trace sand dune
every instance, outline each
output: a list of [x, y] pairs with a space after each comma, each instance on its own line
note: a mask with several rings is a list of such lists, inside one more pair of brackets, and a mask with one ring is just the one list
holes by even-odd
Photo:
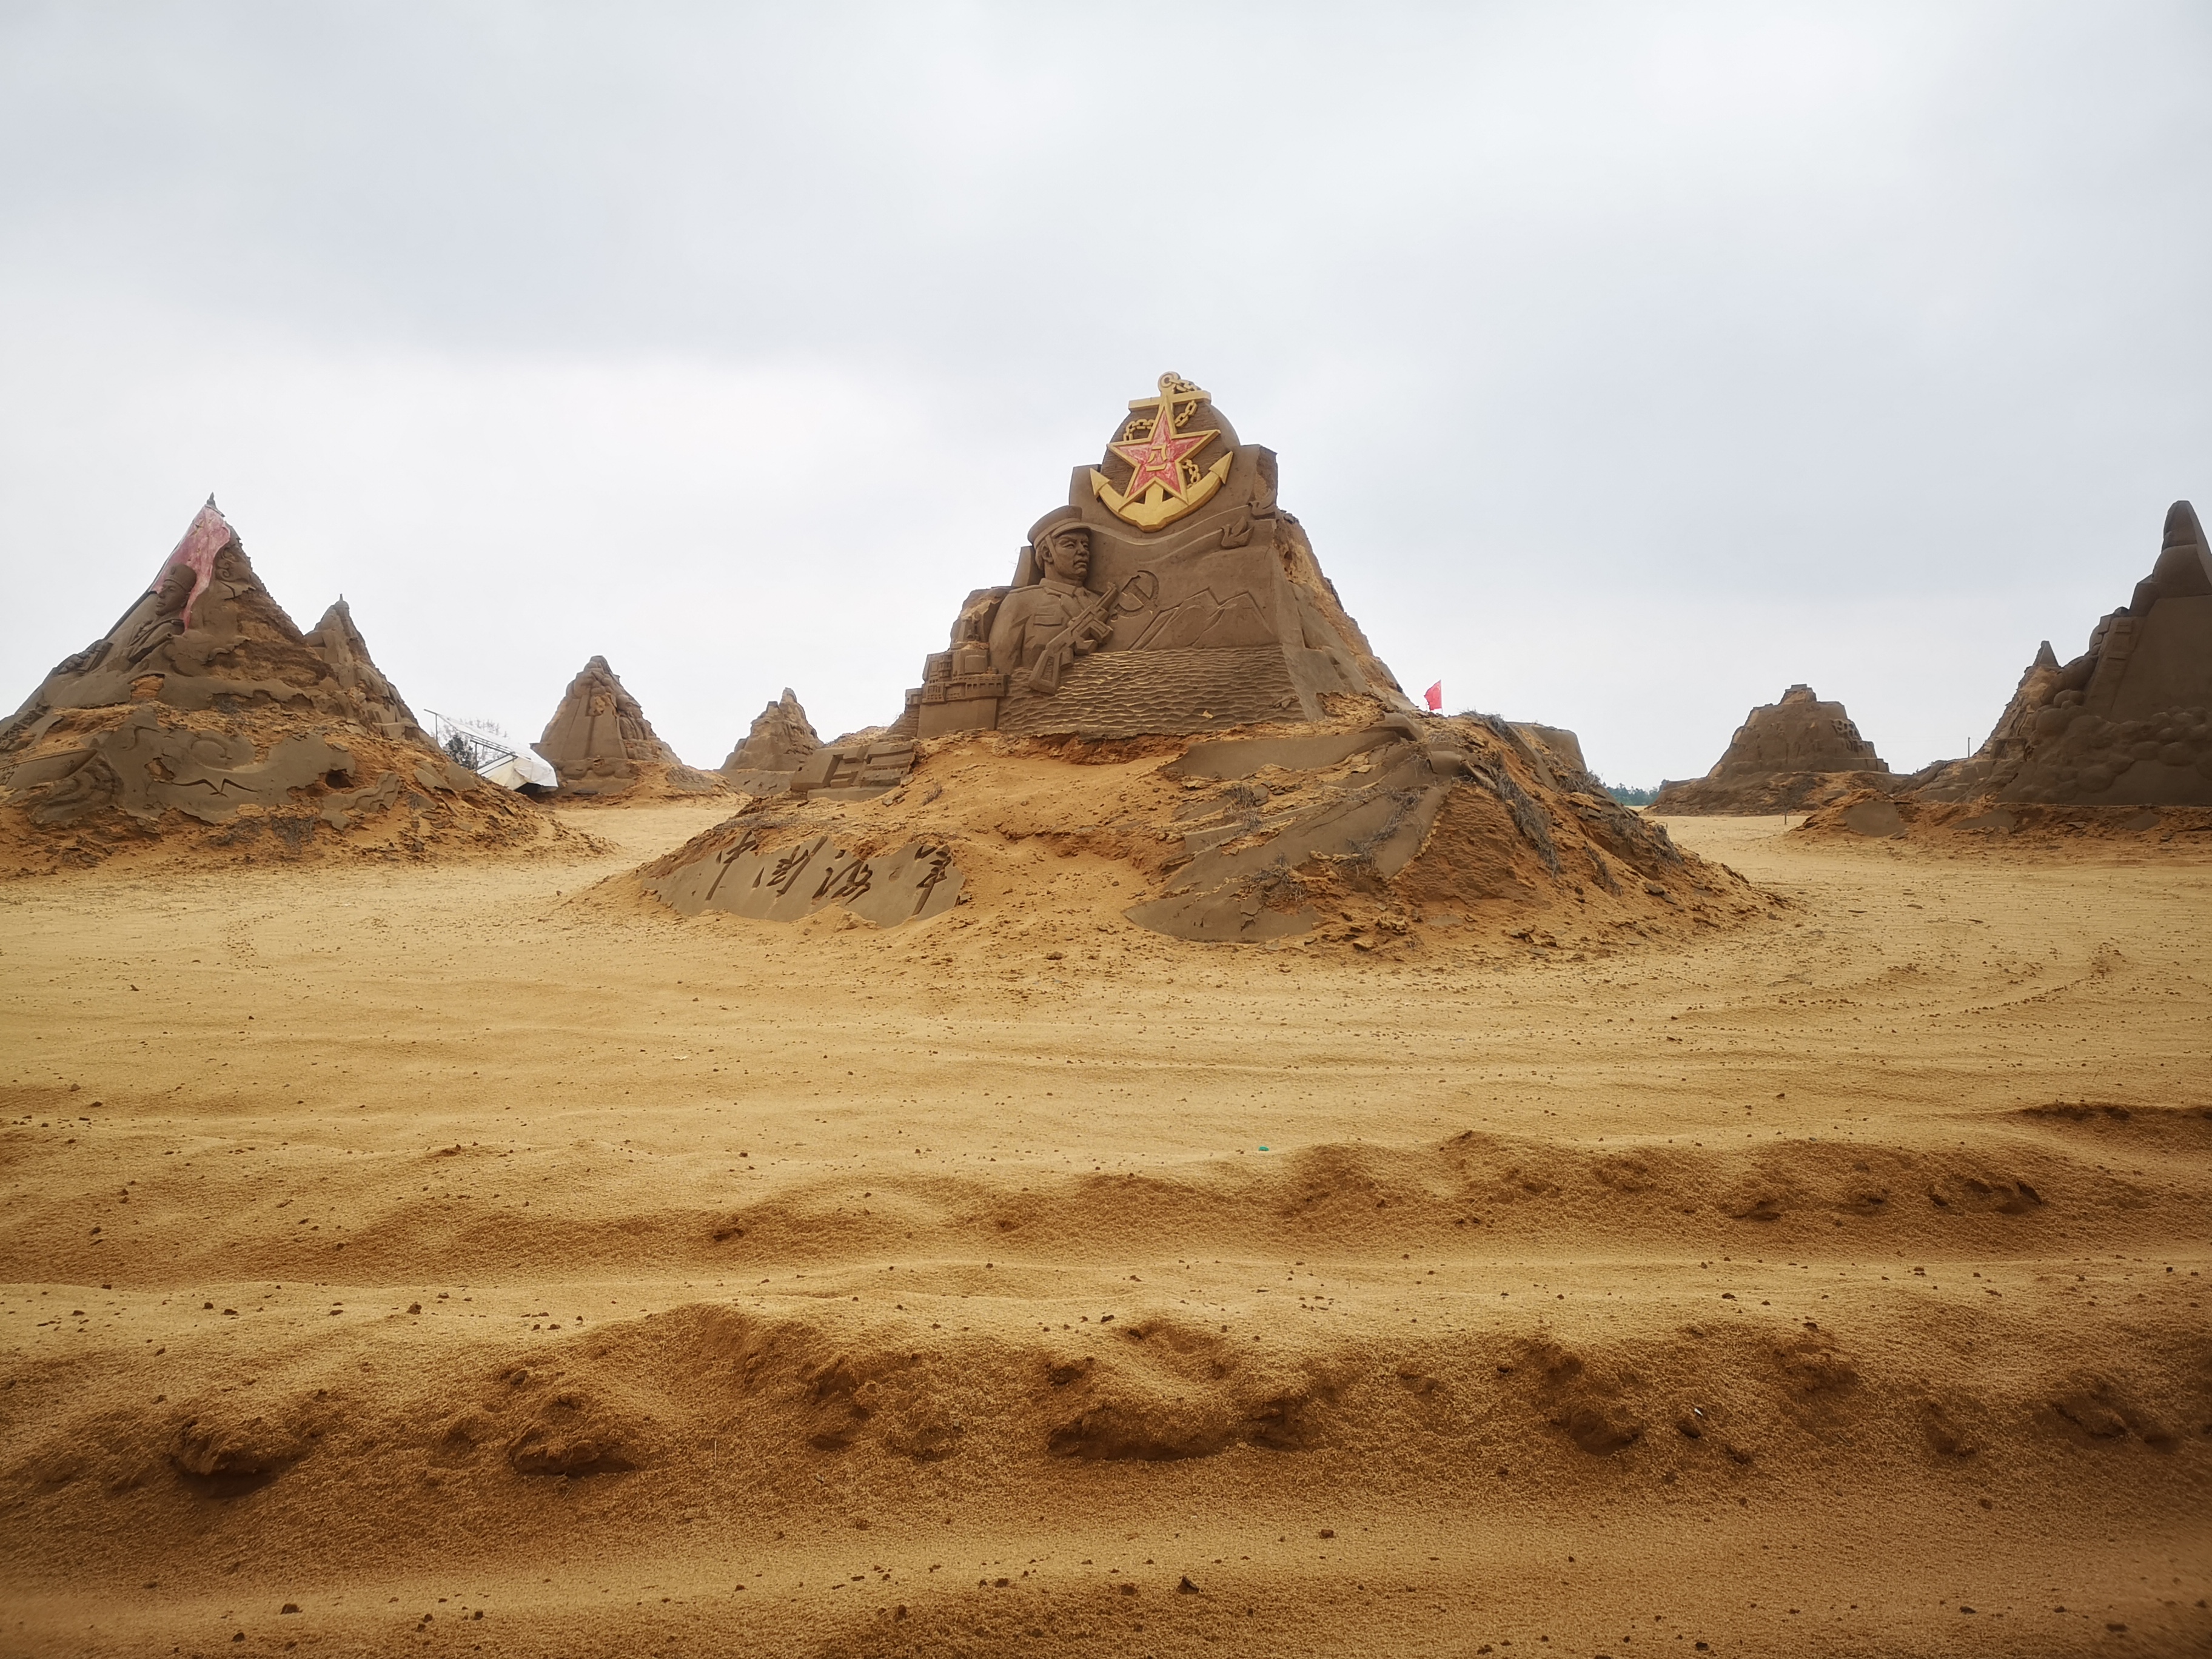
[[[21, 1652], [945, 1653], [2182, 1653], [2212, 1641], [2212, 1330], [2203, 1310], [2212, 1158], [2212, 860], [2178, 846], [2001, 853], [1784, 837], [1775, 820], [1677, 820], [1674, 836], [1781, 899], [1736, 927], [1654, 942], [1419, 927], [1391, 950], [1194, 946], [1117, 922], [1110, 858], [1010, 840], [972, 906], [888, 934], [827, 915], [788, 926], [669, 914], [628, 872], [722, 815], [672, 804], [591, 811], [577, 856], [404, 868], [306, 866], [204, 875], [120, 865], [1, 887], [8, 1020], [1, 1647]], [[988, 902], [1060, 887], [1063, 908]]]

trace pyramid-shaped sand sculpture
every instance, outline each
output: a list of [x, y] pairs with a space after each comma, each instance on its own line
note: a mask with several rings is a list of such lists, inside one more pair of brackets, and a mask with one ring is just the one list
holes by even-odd
[[823, 744], [792, 689], [786, 687], [780, 701], [769, 702], [752, 723], [747, 736], [733, 750], [719, 770], [731, 788], [754, 794], [788, 793], [793, 777]]
[[555, 768], [563, 795], [587, 799], [626, 800], [725, 793], [725, 786], [717, 775], [689, 768], [656, 734], [636, 700], [629, 695], [603, 656], [593, 656], [570, 683], [534, 750]]
[[1864, 739], [1840, 702], [1820, 700], [1808, 685], [1790, 685], [1777, 704], [1756, 706], [1735, 733], [1725, 753], [1703, 779], [1665, 781], [1652, 805], [1662, 815], [1765, 815], [1811, 810], [1863, 789], [1886, 787], [1896, 781], [1869, 742]]
[[1117, 422], [1099, 465], [1078, 468], [1069, 502], [1036, 522], [1008, 585], [972, 592], [898, 724], [870, 740], [825, 744], [795, 773], [790, 796], [769, 796], [638, 872], [646, 889], [678, 911], [794, 921], [821, 912], [890, 927], [951, 914], [1022, 931], [1139, 926], [1188, 940], [1251, 942], [1312, 937], [1396, 951], [1429, 937], [1510, 939], [1516, 950], [1604, 942], [1721, 922], [1765, 906], [1739, 877], [1682, 852], [1583, 772], [1572, 734], [1486, 718], [1419, 716], [1338, 599], [1297, 521], [1277, 504], [1274, 455], [1238, 439], [1206, 392], [1170, 374]]
[[211, 497], [142, 594], [106, 635], [60, 663], [0, 730], [0, 866], [21, 872], [91, 862], [133, 847], [243, 860], [341, 849], [398, 859], [464, 848], [513, 848], [564, 839], [567, 834], [526, 805], [453, 763], [428, 743], [339, 607], [310, 641], [268, 594]]
[[2102, 618], [2090, 633], [2087, 652], [2062, 665], [2046, 640], [2025, 673], [1988, 739], [1972, 757], [1918, 775], [1901, 795], [1929, 804], [1985, 799], [1997, 803], [2212, 807], [2212, 550], [2191, 503], [2180, 500], [2168, 509], [2160, 550], [2151, 574], [2136, 586], [2129, 605]]

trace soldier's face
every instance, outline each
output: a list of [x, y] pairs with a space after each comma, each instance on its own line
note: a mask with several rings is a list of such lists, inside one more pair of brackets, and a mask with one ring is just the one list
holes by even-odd
[[1086, 532], [1077, 531], [1058, 532], [1049, 539], [1046, 557], [1047, 570], [1060, 580], [1079, 583], [1086, 578], [1090, 557], [1089, 538]]

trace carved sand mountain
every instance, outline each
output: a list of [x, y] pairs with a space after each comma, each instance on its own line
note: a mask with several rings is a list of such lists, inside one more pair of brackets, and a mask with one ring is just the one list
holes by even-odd
[[321, 655], [341, 689], [354, 701], [356, 719], [393, 741], [411, 741], [434, 747], [402, 696], [375, 665], [343, 596], [328, 608], [315, 629], [304, 638]]
[[899, 726], [823, 745], [792, 776], [788, 793], [766, 797], [639, 872], [643, 887], [677, 911], [793, 921], [821, 911], [887, 927], [958, 914], [1014, 928], [1133, 925], [1188, 941], [1255, 942], [1310, 936], [1393, 951], [1504, 936], [1512, 948], [1594, 947], [1736, 921], [1768, 902], [1731, 872], [1680, 851], [1583, 771], [1572, 733], [1481, 718], [1419, 715], [1337, 600], [1297, 521], [1276, 505], [1273, 454], [1239, 441], [1204, 392], [1170, 374], [1118, 425], [1101, 466], [1077, 470], [1070, 503], [1037, 521], [1009, 586], [972, 592]]
[[16, 873], [89, 863], [131, 848], [243, 860], [341, 850], [394, 859], [469, 848], [506, 850], [571, 838], [527, 805], [430, 750], [416, 732], [392, 730], [406, 710], [344, 618], [345, 677], [331, 659], [328, 617], [319, 648], [303, 635], [258, 580], [236, 535], [210, 498], [143, 592], [106, 635], [60, 663], [0, 730], [0, 869]]
[[780, 701], [771, 702], [754, 720], [745, 738], [736, 746], [719, 770], [731, 787], [755, 794], [784, 792], [808, 757], [823, 746], [792, 689], [786, 687]]
[[716, 775], [689, 768], [656, 734], [638, 702], [627, 691], [604, 657], [594, 655], [570, 683], [534, 750], [555, 768], [563, 794], [589, 799], [641, 799], [725, 793], [725, 786]]
[[1983, 797], [2002, 802], [2212, 806], [2212, 550], [2191, 502], [2179, 500], [2170, 507], [2154, 569], [2135, 589], [2130, 605], [2101, 618], [2091, 632], [2086, 652], [2062, 666], [2045, 641], [1988, 738], [1973, 757], [1935, 769], [1909, 792], [1927, 801], [1960, 801]]
[[1008, 586], [975, 590], [959, 609], [947, 650], [931, 655], [896, 733], [927, 738], [969, 729], [1105, 738], [1207, 732], [1255, 721], [1319, 721], [1339, 713], [1410, 711], [1413, 706], [1340, 602], [1297, 520], [1277, 505], [1277, 458], [1265, 447], [1244, 444], [1206, 392], [1170, 373], [1152, 397], [1133, 400], [1097, 465], [1075, 468], [1067, 501], [1033, 525]]
[[[1889, 836], [1908, 834], [2121, 833], [2166, 835], [2212, 830], [2212, 549], [2191, 502], [2172, 503], [2153, 572], [2135, 587], [2130, 604], [2098, 621], [2084, 653], [2062, 665], [2044, 641], [1984, 744], [1970, 757], [1931, 766], [1881, 796], [1856, 800], [1812, 818], [1808, 830]], [[2126, 808], [2103, 819], [2083, 808]]]
[[1663, 815], [1764, 815], [1808, 810], [1866, 788], [1881, 787], [1893, 781], [1889, 769], [1860, 733], [1840, 702], [1819, 700], [1808, 685], [1791, 685], [1777, 704], [1756, 706], [1735, 732], [1723, 757], [1703, 779], [1665, 781], [1650, 810]]

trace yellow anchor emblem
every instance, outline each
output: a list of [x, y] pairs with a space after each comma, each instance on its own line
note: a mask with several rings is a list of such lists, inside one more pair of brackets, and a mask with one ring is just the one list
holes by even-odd
[[1092, 468], [1090, 477], [1095, 495], [1117, 516], [1146, 532], [1154, 531], [1196, 509], [1212, 496], [1227, 478], [1234, 454], [1225, 454], [1204, 469], [1193, 457], [1221, 435], [1218, 429], [1184, 430], [1210, 395], [1171, 371], [1158, 376], [1157, 397], [1130, 401], [1131, 417], [1109, 450], [1131, 465], [1133, 471], [1127, 491], [1117, 491], [1101, 471]]

